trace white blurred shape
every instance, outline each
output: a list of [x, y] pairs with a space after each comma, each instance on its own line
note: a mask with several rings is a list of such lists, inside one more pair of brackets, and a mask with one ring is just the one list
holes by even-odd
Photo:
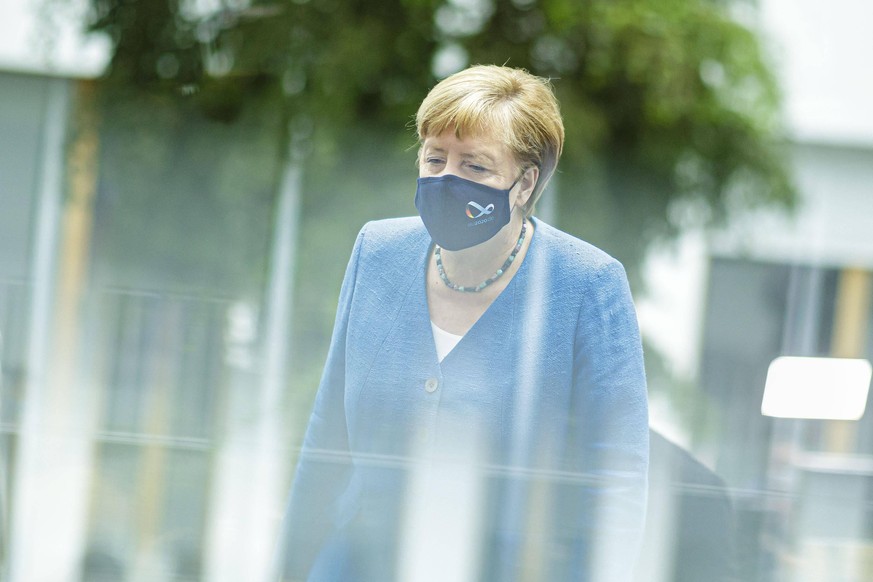
[[225, 334], [225, 363], [243, 370], [250, 370], [254, 364], [253, 347], [258, 335], [258, 317], [257, 308], [249, 302], [239, 300], [228, 307]]
[[761, 409], [762, 415], [784, 418], [859, 420], [864, 414], [873, 369], [869, 361], [861, 359], [795, 357], [779, 357], [773, 361], [769, 367]]
[[442, 79], [462, 70], [469, 64], [469, 56], [466, 50], [459, 44], [454, 42], [450, 42], [439, 48], [434, 55], [432, 61], [432, 72], [438, 79]]
[[61, 2], [50, 0], [0, 0], [0, 69], [76, 77], [97, 77], [104, 72], [111, 56], [112, 42], [107, 33], [85, 33], [87, 17], [90, 6], [89, 0], [65, 0]]
[[869, 107], [873, 94], [873, 77], [870, 73], [869, 59], [873, 48], [873, 36], [869, 32], [869, 24], [873, 15], [873, 4], [867, 0], [834, 0], [828, 3], [817, 0], [765, 0], [759, 4], [764, 25], [774, 46], [770, 46], [768, 60], [776, 61], [778, 74], [785, 93], [785, 110], [792, 133], [800, 140], [865, 145], [873, 144], [873, 110]]
[[481, 531], [481, 509], [484, 505], [484, 482], [476, 440], [471, 440], [466, 448], [438, 447], [444, 454], [429, 455], [424, 452], [428, 446], [418, 447], [424, 459], [413, 468], [407, 491], [403, 533], [398, 565], [399, 579], [409, 582], [473, 582], [478, 579]]

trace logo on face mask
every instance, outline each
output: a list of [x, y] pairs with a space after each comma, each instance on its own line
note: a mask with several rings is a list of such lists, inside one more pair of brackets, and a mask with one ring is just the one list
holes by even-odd
[[[471, 219], [477, 219], [485, 215], [491, 214], [494, 210], [495, 207], [494, 204], [488, 204], [487, 206], [483, 207], [475, 202], [473, 201], [468, 201], [466, 209], [466, 215]], [[471, 211], [471, 207], [479, 213], [475, 214]]]

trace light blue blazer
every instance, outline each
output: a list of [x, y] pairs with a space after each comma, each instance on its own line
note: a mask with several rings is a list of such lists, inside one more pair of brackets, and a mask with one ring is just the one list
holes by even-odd
[[279, 563], [283, 580], [387, 582], [402, 578], [397, 569], [406, 539], [428, 539], [428, 532], [411, 532], [408, 516], [414, 503], [429, 503], [410, 488], [412, 470], [426, 458], [474, 458], [484, 493], [476, 520], [477, 579], [510, 582], [533, 570], [541, 580], [591, 580], [617, 582], [628, 577], [643, 528], [648, 454], [648, 427], [646, 385], [638, 326], [624, 270], [618, 262], [601, 251], [538, 220], [526, 258], [506, 288], [443, 361], [438, 361], [430, 325], [424, 278], [433, 243], [418, 217], [369, 222], [359, 233], [342, 286], [330, 348], [300, 457], [283, 528]]

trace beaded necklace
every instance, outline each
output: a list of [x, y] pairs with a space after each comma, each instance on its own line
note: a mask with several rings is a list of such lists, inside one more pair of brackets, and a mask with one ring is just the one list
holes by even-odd
[[475, 286], [461, 286], [454, 283], [448, 279], [443, 266], [441, 258], [441, 248], [438, 246], [435, 247], [436, 264], [439, 276], [445, 285], [451, 289], [459, 292], [472, 293], [479, 293], [502, 276], [514, 261], [524, 242], [526, 231], [526, 219], [523, 218], [521, 232], [517, 243], [509, 256], [502, 266], [489, 278], [483, 282]]

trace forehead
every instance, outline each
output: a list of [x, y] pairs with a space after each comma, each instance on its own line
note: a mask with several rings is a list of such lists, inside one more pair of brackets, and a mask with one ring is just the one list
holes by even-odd
[[454, 130], [448, 130], [438, 135], [426, 137], [422, 143], [423, 151], [438, 151], [455, 153], [465, 157], [482, 157], [489, 158], [495, 161], [501, 161], [511, 157], [509, 150], [502, 141], [489, 134], [484, 134], [457, 136]]

